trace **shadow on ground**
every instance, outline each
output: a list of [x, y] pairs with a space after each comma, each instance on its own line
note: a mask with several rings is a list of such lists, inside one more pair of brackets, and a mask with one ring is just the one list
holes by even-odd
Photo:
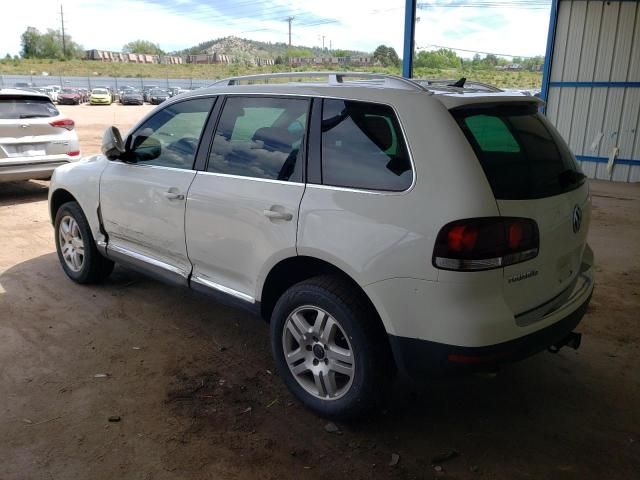
[[[367, 420], [348, 424], [337, 422], [340, 433], [327, 433], [324, 420], [303, 409], [289, 394], [275, 374], [269, 351], [268, 328], [263, 322], [184, 289], [169, 287], [120, 267], [103, 286], [77, 286], [64, 276], [53, 252], [16, 265], [0, 275], [0, 363], [3, 367], [0, 388], [0, 411], [7, 413], [0, 422], [0, 451], [4, 456], [8, 478], [101, 478], [144, 478], [145, 473], [154, 478], [327, 478], [478, 478], [629, 479], [640, 471], [640, 380], [636, 371], [638, 347], [619, 348], [593, 336], [584, 336], [582, 350], [540, 355], [510, 367], [495, 376], [477, 376], [413, 384], [401, 379], [394, 387], [388, 407]], [[436, 461], [443, 471], [434, 470], [433, 457], [455, 451], [453, 459]], [[599, 309], [584, 319], [588, 324], [604, 313]], [[399, 454], [398, 464], [390, 467], [392, 454]], [[113, 414], [121, 419], [117, 422], [107, 421]]]
[[0, 183], [0, 207], [10, 205], [16, 205], [46, 200], [48, 193], [48, 182], [42, 181], [26, 181], [22, 182], [10, 182]]

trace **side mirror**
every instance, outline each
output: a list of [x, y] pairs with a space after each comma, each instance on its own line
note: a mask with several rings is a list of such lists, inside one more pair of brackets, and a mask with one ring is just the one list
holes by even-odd
[[112, 126], [106, 129], [103, 135], [101, 150], [104, 155], [110, 160], [115, 160], [120, 158], [125, 152], [124, 144], [120, 133], [118, 129]]

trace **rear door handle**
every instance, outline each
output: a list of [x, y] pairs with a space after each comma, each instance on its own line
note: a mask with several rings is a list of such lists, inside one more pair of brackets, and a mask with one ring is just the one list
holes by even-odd
[[268, 218], [272, 220], [278, 220], [291, 221], [293, 217], [292, 213], [283, 212], [270, 209], [269, 210], [265, 209], [264, 211], [263, 209], [263, 214]]
[[172, 200], [184, 200], [185, 197], [184, 194], [178, 193], [178, 192], [171, 189], [170, 190], [164, 193], [164, 195], [167, 199]]

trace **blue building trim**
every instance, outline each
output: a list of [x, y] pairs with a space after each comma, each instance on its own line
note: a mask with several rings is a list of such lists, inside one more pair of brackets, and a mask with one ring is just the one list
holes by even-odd
[[413, 75], [413, 59], [415, 40], [415, 20], [416, 16], [417, 0], [405, 0], [405, 14], [404, 37], [403, 62], [402, 75], [406, 78], [411, 78]]
[[[596, 163], [606, 163], [610, 160], [606, 157], [586, 156], [580, 155], [576, 155], [576, 160], [581, 161]], [[617, 158], [615, 161], [615, 165], [640, 165], [640, 160], [632, 159], [621, 159]]]
[[543, 74], [541, 94], [541, 98], [545, 103], [542, 109], [543, 114], [546, 110], [546, 104], [548, 98], [548, 93], [550, 81], [550, 73], [556, 34], [557, 22], [558, 6], [559, 0], [552, 0], [550, 14], [550, 18], [547, 41], [544, 64], [543, 67]]
[[558, 81], [554, 82], [550, 82], [549, 85], [551, 87], [579, 87], [592, 88], [599, 87], [604, 88], [608, 87], [615, 88], [640, 88], [640, 82], [615, 82], [595, 81], [591, 82], [573, 81]]

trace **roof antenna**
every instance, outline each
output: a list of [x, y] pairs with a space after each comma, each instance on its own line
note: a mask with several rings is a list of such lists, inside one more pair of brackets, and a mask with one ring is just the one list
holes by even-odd
[[467, 79], [465, 78], [467, 77], [463, 77], [456, 81], [455, 83], [448, 85], [452, 87], [463, 88]]

